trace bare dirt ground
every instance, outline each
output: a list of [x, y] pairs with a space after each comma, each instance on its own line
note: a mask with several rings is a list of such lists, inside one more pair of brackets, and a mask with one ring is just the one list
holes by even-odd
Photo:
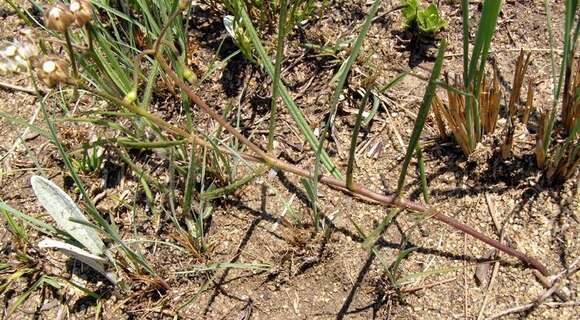
[[[442, 224], [411, 213], [400, 214], [378, 243], [379, 258], [360, 247], [362, 240], [352, 222], [369, 232], [389, 210], [348, 197], [342, 193], [322, 186], [319, 204], [321, 212], [332, 220], [331, 232], [326, 236], [314, 232], [308, 217], [309, 205], [299, 179], [282, 173], [272, 177], [264, 176], [230, 196], [216, 202], [207, 239], [215, 245], [202, 259], [164, 246], [144, 245], [140, 248], [172, 288], [166, 293], [149, 292], [137, 279], [129, 292], [89, 281], [89, 286], [104, 293], [102, 319], [172, 319], [177, 306], [194, 297], [196, 301], [177, 313], [181, 319], [476, 319], [485, 301], [484, 319], [507, 309], [532, 303], [547, 290], [531, 271], [513, 258], [500, 253], [499, 266], [492, 288], [488, 290], [490, 271], [484, 284], [477, 284], [474, 275], [477, 264], [485, 259], [489, 247]], [[579, 181], [577, 175], [562, 186], [545, 185], [533, 159], [534, 131], [517, 139], [515, 159], [500, 161], [494, 137], [468, 160], [452, 140], [440, 140], [434, 122], [428, 122], [422, 138], [432, 203], [451, 216], [497, 239], [498, 235], [492, 216], [505, 226], [506, 243], [541, 260], [554, 275], [568, 268], [578, 257]], [[304, 47], [304, 43], [333, 43], [355, 34], [369, 7], [365, 0], [331, 4], [324, 18], [312, 20], [292, 33], [287, 48], [284, 78], [312, 128], [323, 126], [333, 88], [329, 82], [340, 66]], [[409, 35], [404, 32], [399, 11], [379, 17], [371, 28], [359, 60], [352, 73], [337, 118], [333, 160], [346, 169], [350, 134], [355, 120], [363, 78], [376, 73], [379, 82], [386, 83], [403, 69], [412, 68], [416, 73], [427, 74], [434, 58], [436, 41], [409, 42]], [[408, 76], [402, 83], [386, 93], [380, 111], [370, 127], [365, 129], [361, 144], [382, 144], [379, 156], [367, 156], [368, 147], [357, 160], [356, 180], [371, 189], [389, 192], [396, 186], [400, 165], [426, 83]], [[550, 73], [545, 11], [543, 1], [509, 1], [503, 4], [490, 59], [509, 89], [519, 48], [532, 49], [531, 75], [539, 87], [535, 102], [539, 109], [550, 104]], [[203, 97], [219, 110], [229, 103], [241, 103], [243, 131], [265, 146], [270, 88], [266, 77], [238, 56], [204, 84]], [[0, 176], [0, 199], [21, 210], [41, 217], [45, 214], [36, 203], [28, 182], [38, 165], [59, 184], [63, 184], [63, 167], [55, 148], [42, 138], [26, 132], [23, 143], [8, 156]], [[164, 217], [157, 224], [141, 206], [133, 216], [113, 199], [127, 191], [131, 200], [137, 187], [136, 179], [121, 165], [122, 183], [105, 190], [107, 197], [98, 205], [119, 227], [123, 237], [177, 242]], [[36, 292], [16, 318], [50, 318], [66, 308], [71, 319], [95, 318], [95, 302], [77, 293], [58, 295], [51, 291]], [[202, 74], [225, 34], [220, 17], [202, 7], [193, 18], [191, 64]], [[556, 298], [522, 312], [511, 314], [505, 319], [574, 319], [579, 312], [577, 273], [561, 281], [571, 292], [571, 302], [563, 303]], [[461, 71], [461, 11], [455, 1], [442, 1], [440, 7], [450, 26], [438, 36], [450, 40], [444, 69], [452, 73]], [[300, 167], [309, 168], [314, 164], [312, 153], [298, 135], [290, 115], [282, 111], [278, 136], [283, 157], [297, 162]], [[28, 120], [35, 112], [35, 99], [31, 94], [0, 88], [0, 110]], [[400, 276], [423, 273], [429, 276], [413, 278], [398, 291], [384, 273], [383, 263], [391, 264], [401, 248], [417, 247], [400, 265]], [[267, 270], [230, 269], [177, 275], [176, 271], [191, 270], [196, 263], [266, 263], [273, 266]], [[2, 121], [0, 128], [0, 156], [6, 155], [25, 129]], [[72, 146], [86, 139], [93, 129], [89, 126], [62, 126], [59, 133]], [[19, 27], [17, 16], [1, 4], [1, 39], [9, 39]], [[10, 259], [13, 236], [4, 228], [0, 230], [1, 260]], [[407, 193], [414, 200], [421, 201], [418, 174], [412, 169], [409, 174]], [[46, 269], [62, 276], [63, 257], [42, 251], [41, 256], [54, 260]], [[553, 7], [555, 38], [561, 39], [563, 4]], [[279, 223], [288, 202], [298, 224]], [[183, 114], [158, 103], [158, 111], [182, 121]], [[83, 176], [96, 194], [103, 177]], [[28, 87], [26, 79], [1, 79]], [[5, 309], [16, 292], [1, 298]], [[226, 50], [235, 51], [232, 41], [226, 41]], [[52, 306], [34, 316], [38, 306]], [[479, 14], [475, 0], [471, 11]], [[207, 125], [199, 114], [199, 125]], [[387, 11], [386, 2], [378, 15]], [[65, 277], [73, 272], [65, 268]]]

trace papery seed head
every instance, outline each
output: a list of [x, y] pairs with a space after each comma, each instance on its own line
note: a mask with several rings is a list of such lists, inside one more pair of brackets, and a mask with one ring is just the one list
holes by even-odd
[[48, 74], [54, 72], [56, 69], [56, 64], [54, 61], [50, 60], [46, 61], [42, 64], [42, 70], [46, 73]]
[[5, 48], [4, 49], [2, 53], [4, 57], [9, 58], [14, 57], [16, 54], [17, 50], [17, 46], [15, 45], [10, 45]]
[[14, 61], [16, 65], [17, 69], [24, 70], [26, 70], [27, 66], [28, 66], [27, 61], [23, 58], [20, 56], [18, 55], [14, 57]]
[[74, 16], [75, 22], [77, 26], [82, 27], [92, 19], [92, 7], [91, 3], [87, 0], [72, 0], [69, 6], [70, 10]]
[[69, 79], [68, 66], [66, 62], [58, 57], [50, 57], [42, 63], [41, 68], [39, 68], [37, 72], [40, 79], [49, 87], [55, 87], [57, 84], [65, 82]]
[[16, 59], [10, 58], [0, 58], [1, 70], [2, 73], [7, 74], [5, 73], [10, 73], [18, 71], [19, 67], [19, 66], [15, 60]]
[[30, 59], [37, 56], [39, 52], [38, 48], [33, 43], [25, 42], [24, 42], [19, 47], [17, 52], [19, 56], [26, 60]]
[[45, 16], [45, 21], [46, 25], [49, 29], [54, 30], [58, 32], [65, 32], [75, 20], [75, 19], [72, 13], [67, 7], [62, 4], [58, 4], [51, 7], [46, 11]]
[[75, 13], [75, 12], [80, 10], [81, 8], [81, 4], [77, 1], [73, 1], [75, 0], [71, 1], [69, 8], [71, 11], [71, 12]]
[[7, 75], [10, 71], [8, 64], [8, 62], [3, 59], [1, 60], [0, 61], [0, 75]]

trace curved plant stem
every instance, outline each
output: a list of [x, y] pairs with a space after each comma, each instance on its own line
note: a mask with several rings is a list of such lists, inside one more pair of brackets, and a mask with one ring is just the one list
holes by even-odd
[[[345, 182], [331, 176], [319, 175], [317, 181], [352, 195], [384, 205], [393, 206], [412, 211], [424, 213], [501, 251], [517, 258], [524, 263], [538, 270], [544, 275], [549, 275], [547, 268], [538, 260], [485, 235], [475, 229], [439, 212], [436, 208], [408, 200], [399, 198], [392, 194], [382, 194], [366, 188], [359, 184], [353, 182], [352, 186], [348, 189]], [[277, 169], [310, 179], [315, 177], [310, 171], [292, 165], [272, 157], [234, 128], [229, 123], [206, 104], [168, 65], [164, 58], [158, 54], [156, 58], [161, 66], [178, 87], [186, 93], [190, 99], [206, 113], [251, 150], [255, 155], [244, 153], [236, 153], [226, 148], [220, 147], [220, 151], [233, 156], [239, 156], [249, 161], [260, 162]], [[190, 132], [167, 122], [159, 117], [134, 104], [130, 104], [118, 98], [102, 92], [96, 92], [88, 88], [84, 88], [145, 118], [154, 124], [178, 136], [189, 138], [191, 143], [209, 147], [215, 147], [194, 132]]]
[[[382, 194], [366, 188], [354, 182], [349, 186], [343, 181], [330, 176], [316, 175], [309, 171], [292, 165], [273, 157], [264, 151], [231, 125], [194, 92], [192, 88], [181, 79], [170, 67], [159, 50], [159, 44], [165, 33], [161, 32], [154, 50], [147, 50], [147, 54], [153, 54], [160, 66], [181, 90], [198, 106], [215, 121], [248, 148], [255, 154], [238, 153], [223, 147], [218, 147], [222, 152], [251, 161], [264, 163], [268, 166], [309, 179], [316, 179], [320, 182], [354, 196], [382, 204], [425, 214], [481, 241], [507, 254], [515, 257], [524, 263], [538, 270], [544, 275], [549, 275], [547, 268], [538, 260], [485, 235], [475, 229], [439, 212], [436, 208], [401, 198], [395, 194]], [[145, 118], [154, 124], [181, 137], [188, 138], [190, 143], [215, 148], [210, 142], [194, 132], [190, 132], [167, 122], [158, 116], [133, 103], [128, 102], [108, 94], [85, 88], [94, 93]], [[167, 22], [168, 26], [177, 15], [174, 13]]]

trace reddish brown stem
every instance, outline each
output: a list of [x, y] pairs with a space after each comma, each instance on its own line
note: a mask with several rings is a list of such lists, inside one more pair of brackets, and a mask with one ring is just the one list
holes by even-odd
[[[348, 189], [345, 182], [329, 176], [319, 175], [319, 181], [327, 185], [377, 202], [381, 204], [395, 206], [412, 211], [424, 213], [499, 250], [517, 258], [524, 263], [538, 270], [544, 275], [549, 275], [547, 268], [538, 260], [527, 255], [485, 235], [455, 219], [441, 213], [434, 208], [426, 206], [420, 203], [398, 198], [394, 195], [380, 194], [355, 183]], [[286, 163], [269, 155], [233, 127], [222, 117], [205, 103], [169, 66], [158, 51], [156, 57], [161, 66], [178, 87], [186, 93], [190, 99], [212, 118], [256, 154], [252, 155], [243, 153], [237, 154], [247, 160], [264, 163], [274, 168], [308, 178], [313, 178], [312, 174], [306, 170]], [[128, 108], [148, 118], [153, 122], [179, 135], [188, 137], [198, 144], [211, 146], [208, 142], [195, 134], [169, 124], [160, 118], [149, 113], [140, 108], [122, 103]], [[233, 152], [225, 148], [219, 148], [224, 153], [233, 154]]]

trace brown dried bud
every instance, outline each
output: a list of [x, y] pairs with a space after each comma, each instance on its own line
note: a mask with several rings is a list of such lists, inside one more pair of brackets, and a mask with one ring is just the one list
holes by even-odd
[[92, 13], [93, 9], [91, 3], [87, 0], [71, 0], [69, 8], [74, 16], [75, 20], [77, 26], [82, 27], [92, 19]]
[[186, 10], [191, 2], [191, 0], [179, 0], [178, 5], [179, 5], [179, 9], [182, 10]]
[[75, 20], [75, 19], [72, 13], [65, 5], [61, 4], [57, 4], [48, 8], [45, 12], [45, 19], [46, 27], [55, 31], [60, 32], [65, 32], [69, 27]]
[[67, 63], [63, 60], [57, 57], [53, 57], [45, 60], [41, 65], [37, 72], [38, 76], [48, 87], [52, 88], [56, 86], [57, 84], [65, 82], [69, 79], [69, 72]]

